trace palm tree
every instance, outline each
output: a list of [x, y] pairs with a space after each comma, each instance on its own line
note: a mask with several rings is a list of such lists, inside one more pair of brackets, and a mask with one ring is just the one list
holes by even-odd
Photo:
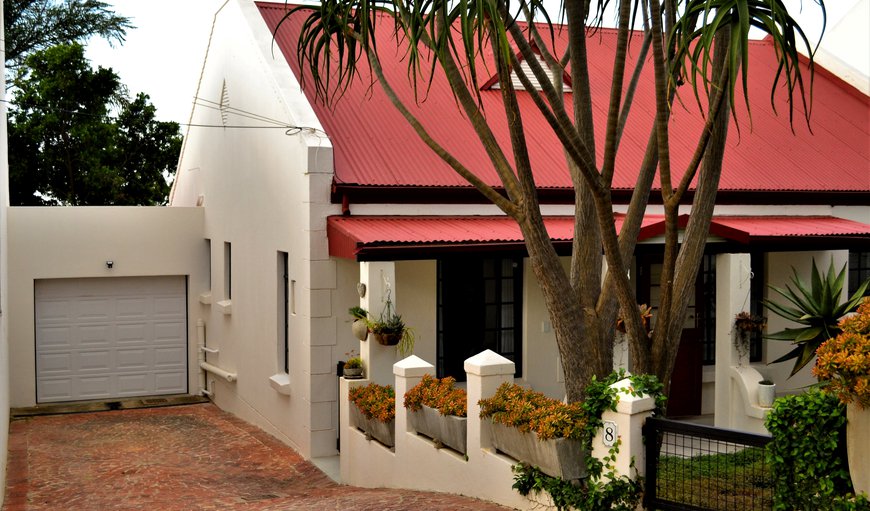
[[[422, 140], [461, 176], [518, 223], [525, 240], [531, 266], [544, 294], [565, 373], [568, 398], [579, 401], [590, 378], [607, 374], [612, 368], [614, 325], [620, 309], [628, 333], [634, 371], [656, 374], [667, 386], [673, 369], [682, 325], [702, 256], [715, 200], [735, 92], [741, 89], [748, 105], [748, 33], [753, 26], [772, 36], [779, 61], [777, 80], [785, 85], [791, 105], [806, 94], [797, 49], [801, 43], [811, 50], [809, 42], [781, 0], [565, 1], [558, 14], [565, 26], [557, 26], [541, 0], [458, 0], [322, 0], [319, 6], [291, 8], [283, 21], [294, 15], [306, 15], [296, 49], [300, 63], [308, 67], [317, 99], [335, 102], [357, 76], [359, 66], [369, 66], [376, 81]], [[450, 154], [450, 149], [437, 141], [402, 101], [380, 66], [379, 53], [385, 42], [374, 37], [378, 23], [388, 23], [407, 61], [410, 83], [416, 93], [427, 88], [436, 74], [445, 77], [463, 114], [474, 129], [506, 193], [500, 193]], [[516, 75], [562, 144], [575, 192], [575, 224], [570, 271], [564, 270], [544, 225], [512, 75]], [[627, 271], [657, 172], [666, 220], [661, 306], [651, 335], [644, 327]], [[654, 69], [655, 117], [633, 195], [620, 232], [616, 231], [611, 191], [621, 137], [643, 67], [649, 61]], [[603, 143], [596, 145], [586, 40], [601, 20], [607, 3], [616, 4], [618, 38]], [[677, 86], [688, 82], [707, 122], [697, 135], [695, 153], [685, 169], [672, 169], [668, 126]], [[496, 70], [511, 141], [509, 151], [499, 146], [479, 99], [481, 73]], [[678, 242], [678, 208], [692, 182], [696, 182], [691, 214], [682, 242]], [[637, 60], [628, 58], [632, 19], [642, 19], [644, 37]], [[567, 47], [556, 54], [554, 30], [567, 30]], [[563, 73], [569, 73], [572, 90], [569, 101], [563, 91]], [[519, 60], [529, 64], [532, 76], [524, 73]], [[488, 51], [493, 54], [485, 69], [481, 62]], [[603, 263], [610, 270], [601, 277]], [[543, 20], [531, 25], [521, 20]]]

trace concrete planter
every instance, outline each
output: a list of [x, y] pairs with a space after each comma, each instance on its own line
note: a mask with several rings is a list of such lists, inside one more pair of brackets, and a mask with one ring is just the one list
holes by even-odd
[[467, 418], [450, 415], [444, 416], [436, 409], [423, 405], [420, 411], [408, 411], [409, 424], [415, 431], [432, 439], [463, 454], [467, 453]]
[[867, 435], [870, 430], [870, 408], [860, 408], [858, 404], [853, 402], [847, 405], [847, 425], [846, 429], [847, 441], [847, 450], [850, 473], [854, 489], [856, 494], [864, 493], [870, 496], [870, 442]]
[[516, 428], [502, 425], [487, 419], [483, 423], [488, 425], [493, 445], [499, 451], [516, 459], [537, 467], [545, 474], [567, 480], [586, 478], [585, 451], [580, 440], [560, 438], [541, 440], [533, 433], [523, 432]]
[[366, 433], [367, 440], [375, 439], [386, 446], [391, 448], [395, 446], [395, 420], [385, 423], [376, 420], [367, 418], [354, 403], [349, 406], [350, 424]]
[[357, 319], [353, 321], [352, 326], [352, 332], [355, 337], [356, 338], [361, 341], [366, 341], [368, 334], [368, 326], [364, 320]]
[[775, 384], [768, 385], [759, 383], [757, 392], [758, 394], [758, 400], [759, 406], [766, 408], [772, 407], [773, 402], [775, 398]]

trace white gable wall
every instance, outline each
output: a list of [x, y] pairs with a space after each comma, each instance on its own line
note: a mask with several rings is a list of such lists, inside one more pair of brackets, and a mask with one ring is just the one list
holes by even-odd
[[[205, 212], [204, 238], [211, 240], [211, 290], [211, 304], [201, 304], [190, 320], [203, 319], [206, 324], [206, 344], [220, 352], [208, 355], [208, 362], [238, 374], [238, 382], [229, 383], [209, 375], [209, 387], [217, 404], [289, 443], [307, 458], [336, 453], [337, 394], [338, 384], [334, 365], [350, 347], [336, 346], [336, 324], [344, 315], [335, 314], [332, 297], [337, 287], [336, 262], [329, 260], [325, 231], [327, 215], [340, 213], [339, 206], [328, 204], [332, 173], [331, 147], [278, 48], [273, 58], [271, 37], [253, 1], [230, 0], [218, 11], [197, 97], [201, 100], [191, 117], [191, 126], [179, 163], [179, 177], [172, 196], [172, 206], [202, 205]], [[279, 274], [279, 252], [288, 252], [291, 293], [289, 308], [289, 397], [271, 387], [269, 377], [284, 373], [283, 354], [284, 335], [279, 312], [283, 302], [283, 276]], [[289, 126], [304, 127], [303, 131], [287, 133], [287, 128], [236, 128], [232, 126], [267, 126], [265, 122], [235, 114], [239, 110], [275, 119]], [[217, 302], [229, 299], [224, 273], [225, 243], [231, 243], [231, 314], [225, 314]], [[228, 127], [222, 127], [222, 111], [208, 107], [220, 102], [223, 93], [230, 108], [224, 112]]]

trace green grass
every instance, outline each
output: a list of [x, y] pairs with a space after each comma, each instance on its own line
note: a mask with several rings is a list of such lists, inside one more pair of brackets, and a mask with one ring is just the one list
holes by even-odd
[[733, 453], [697, 456], [692, 458], [666, 456], [660, 457], [657, 478], [657, 497], [673, 501], [712, 509], [767, 510], [772, 509], [772, 480], [769, 473], [769, 468], [765, 471], [763, 449], [749, 448]]

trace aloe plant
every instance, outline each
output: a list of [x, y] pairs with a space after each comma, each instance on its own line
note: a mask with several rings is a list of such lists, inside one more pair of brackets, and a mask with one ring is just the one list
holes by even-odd
[[790, 377], [795, 374], [812, 360], [819, 346], [827, 340], [840, 334], [839, 320], [845, 315], [855, 311], [870, 283], [870, 279], [865, 280], [847, 301], [841, 301], [842, 291], [846, 279], [847, 269], [845, 265], [837, 274], [832, 259], [826, 274], [823, 276], [813, 260], [810, 286], [804, 283], [793, 268], [792, 286], [786, 285], [785, 289], [770, 285], [769, 287], [788, 301], [780, 303], [770, 300], [764, 300], [763, 304], [767, 309], [784, 318], [803, 326], [796, 328], [790, 328], [765, 336], [767, 339], [792, 342], [795, 346], [789, 353], [770, 363], [777, 363], [796, 358]]

